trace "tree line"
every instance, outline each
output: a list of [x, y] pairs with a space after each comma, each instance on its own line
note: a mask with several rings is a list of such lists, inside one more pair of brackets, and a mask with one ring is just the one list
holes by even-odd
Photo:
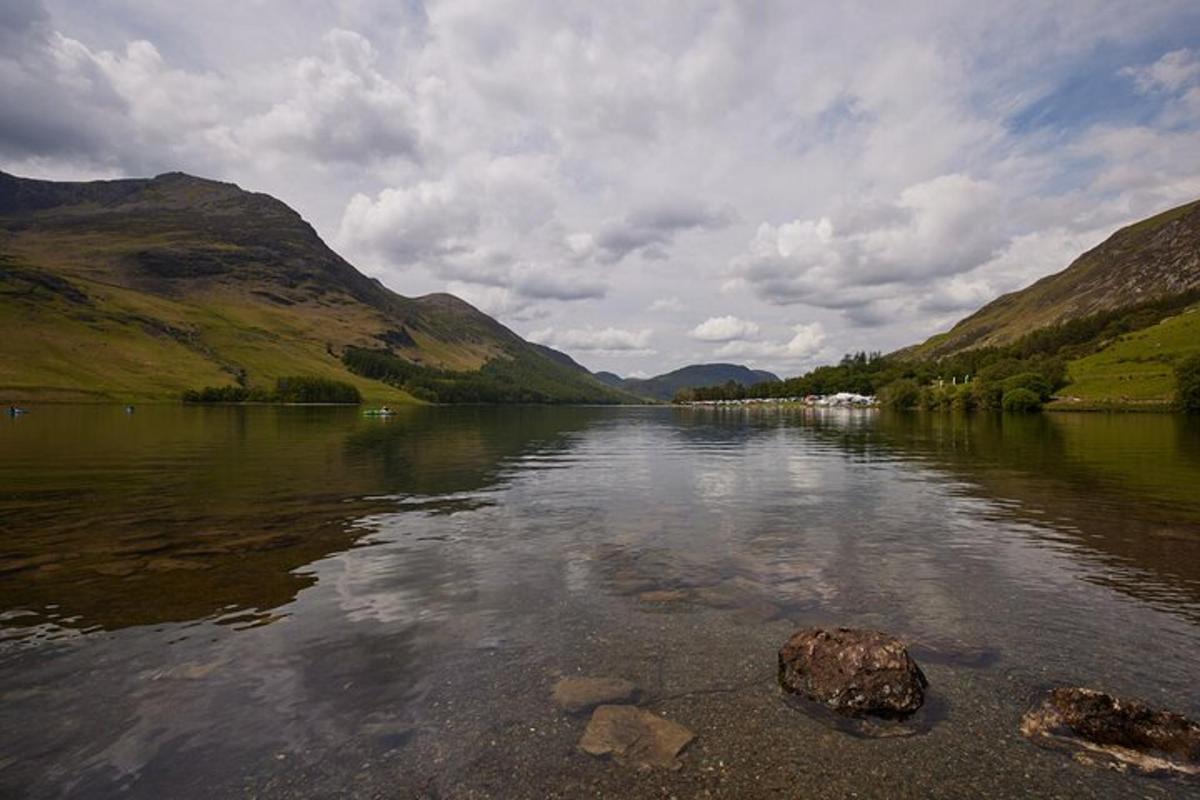
[[288, 376], [277, 379], [273, 389], [262, 387], [250, 387], [243, 385], [212, 386], [184, 391], [182, 399], [187, 403], [236, 403], [253, 402], [276, 403], [313, 403], [362, 404], [362, 395], [356, 387], [346, 382], [327, 378], [310, 376]]

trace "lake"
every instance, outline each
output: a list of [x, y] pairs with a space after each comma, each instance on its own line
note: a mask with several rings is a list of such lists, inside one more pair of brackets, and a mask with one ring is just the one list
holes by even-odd
[[[1196, 786], [1099, 770], [1030, 744], [1017, 731], [1021, 715], [1046, 687], [1092, 686], [1200, 716], [1200, 421], [1165, 415], [950, 416], [800, 409], [578, 408], [416, 408], [379, 420], [352, 408], [62, 407], [0, 422], [0, 797], [693, 797], [1195, 797]], [[813, 624], [874, 627], [903, 637], [931, 682], [923, 729], [906, 738], [864, 739], [786, 703], [775, 680], [777, 649], [795, 628]], [[569, 675], [622, 676], [642, 686], [646, 707], [696, 732], [678, 771], [639, 772], [576, 750], [586, 720], [561, 713], [549, 700], [555, 681]]]

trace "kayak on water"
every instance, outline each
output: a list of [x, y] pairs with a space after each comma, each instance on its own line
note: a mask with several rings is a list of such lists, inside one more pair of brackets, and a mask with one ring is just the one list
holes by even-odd
[[364, 416], [390, 416], [396, 413], [386, 406], [378, 409], [371, 409], [364, 412]]

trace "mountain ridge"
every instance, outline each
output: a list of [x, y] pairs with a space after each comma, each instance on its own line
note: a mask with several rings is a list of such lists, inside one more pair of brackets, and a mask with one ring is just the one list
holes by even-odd
[[1194, 290], [1200, 287], [1200, 199], [1167, 210], [1120, 228], [1098, 245], [1076, 258], [1065, 269], [1040, 279], [1022, 289], [1004, 294], [959, 321], [951, 329], [895, 353], [902, 357], [935, 358], [973, 348], [1011, 344], [1029, 332], [1096, 314]]
[[660, 401], [670, 401], [680, 389], [694, 388], [725, 383], [731, 381], [747, 386], [767, 382], [778, 382], [779, 378], [768, 371], [752, 369], [743, 365], [719, 362], [689, 365], [649, 378], [622, 378], [610, 372], [595, 373], [595, 377], [607, 384], [644, 398]]

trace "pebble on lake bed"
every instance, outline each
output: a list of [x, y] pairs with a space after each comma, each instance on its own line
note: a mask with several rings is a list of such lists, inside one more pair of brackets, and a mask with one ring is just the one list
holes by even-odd
[[657, 768], [678, 769], [681, 765], [677, 755], [696, 737], [693, 732], [681, 725], [632, 705], [602, 705], [595, 709], [578, 747], [583, 751], [597, 757], [610, 756], [620, 763], [643, 769]]
[[1073, 751], [1077, 761], [1154, 776], [1176, 776], [1200, 780], [1200, 724], [1177, 713], [1153, 709], [1139, 702], [1120, 699], [1099, 691], [1083, 688], [1056, 688], [1022, 718], [1021, 733], [1040, 746]]
[[922, 707], [927, 679], [900, 640], [880, 632], [846, 628], [827, 629], [811, 628], [795, 632], [780, 649], [778, 679], [784, 691], [800, 694], [841, 714], [850, 715], [870, 714], [895, 717], [913, 713]]
[[639, 688], [633, 683], [625, 679], [600, 677], [568, 677], [558, 681], [553, 690], [553, 701], [560, 708], [571, 713], [581, 713], [605, 704], [634, 703], [639, 697]]

